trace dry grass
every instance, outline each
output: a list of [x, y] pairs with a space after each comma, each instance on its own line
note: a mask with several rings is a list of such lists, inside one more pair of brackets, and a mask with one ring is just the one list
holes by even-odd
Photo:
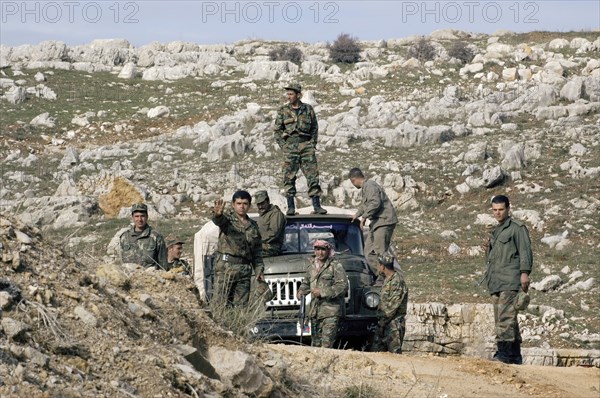
[[114, 178], [114, 180], [110, 189], [106, 194], [99, 196], [99, 206], [107, 217], [116, 217], [122, 207], [128, 207], [135, 203], [139, 203], [144, 201], [144, 199], [138, 190], [125, 179], [121, 177]]

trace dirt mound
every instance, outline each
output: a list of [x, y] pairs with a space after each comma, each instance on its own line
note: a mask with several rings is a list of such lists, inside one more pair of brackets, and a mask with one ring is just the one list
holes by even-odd
[[[0, 284], [1, 321], [0, 348], [0, 396], [94, 397], [209, 396], [220, 396], [227, 392], [233, 396], [242, 394], [226, 380], [218, 380], [212, 367], [205, 359], [210, 347], [223, 346], [230, 350], [242, 350], [245, 343], [218, 327], [208, 315], [191, 280], [184, 275], [110, 264], [101, 264], [73, 259], [56, 247], [45, 242], [36, 230], [0, 216], [0, 250], [4, 277]], [[203, 362], [208, 376], [196, 371], [184, 357], [191, 357], [196, 354], [198, 362]], [[278, 384], [273, 382], [272, 394], [278, 395]]]

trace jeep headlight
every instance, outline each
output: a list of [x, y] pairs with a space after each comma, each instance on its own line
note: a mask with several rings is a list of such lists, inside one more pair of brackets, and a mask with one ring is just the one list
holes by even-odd
[[367, 307], [373, 309], [377, 308], [378, 305], [380, 301], [380, 297], [378, 293], [376, 292], [367, 292], [364, 297], [364, 301]]

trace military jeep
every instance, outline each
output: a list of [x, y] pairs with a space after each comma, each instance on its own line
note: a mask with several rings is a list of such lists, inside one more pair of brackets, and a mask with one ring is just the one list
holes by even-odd
[[[298, 341], [302, 334], [304, 343], [310, 342], [310, 322], [307, 316], [302, 331], [299, 318], [301, 302], [295, 297], [313, 252], [312, 243], [318, 239], [329, 241], [334, 246], [336, 259], [342, 263], [347, 275], [349, 288], [345, 296], [345, 304], [340, 322], [339, 338], [341, 344], [349, 343], [355, 347], [365, 347], [371, 340], [377, 324], [376, 309], [379, 302], [379, 287], [371, 287], [375, 277], [368, 266], [363, 251], [363, 234], [358, 221], [352, 222], [351, 217], [346, 215], [298, 215], [287, 217], [283, 249], [281, 255], [264, 258], [265, 268], [265, 279], [273, 294], [272, 300], [266, 302], [265, 317], [257, 323], [251, 332], [256, 336], [273, 340]], [[212, 273], [210, 264], [205, 262], [205, 275], [210, 279]], [[308, 313], [311, 295], [306, 295], [306, 313]]]

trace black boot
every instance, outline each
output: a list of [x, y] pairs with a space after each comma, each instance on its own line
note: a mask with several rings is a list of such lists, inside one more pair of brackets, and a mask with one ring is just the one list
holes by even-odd
[[494, 361], [499, 361], [508, 364], [512, 363], [511, 360], [510, 354], [511, 342], [499, 341], [497, 343], [497, 350], [492, 359]]
[[295, 210], [294, 197], [292, 196], [287, 196], [287, 205], [288, 209], [287, 210], [286, 215], [291, 216], [295, 215]]
[[321, 207], [320, 201], [320, 197], [318, 196], [314, 196], [310, 199], [312, 199], [312, 203], [314, 208], [314, 213], [319, 214], [327, 214], [327, 210]]
[[511, 364], [516, 364], [520, 365], [523, 363], [523, 359], [521, 353], [520, 344], [519, 340], [514, 342], [510, 343], [510, 356]]

